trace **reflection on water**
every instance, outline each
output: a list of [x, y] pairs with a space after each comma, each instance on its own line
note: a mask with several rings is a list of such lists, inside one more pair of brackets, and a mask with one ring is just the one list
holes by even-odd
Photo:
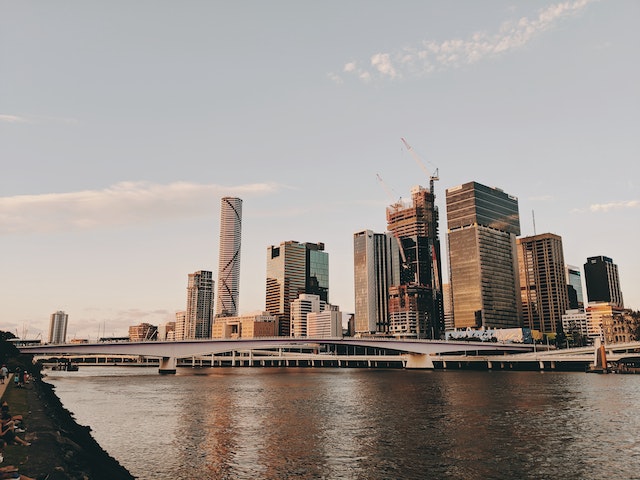
[[639, 414], [640, 376], [521, 372], [430, 371], [343, 369], [254, 368], [179, 369], [177, 376], [159, 376], [154, 369], [118, 367], [81, 367], [80, 372], [52, 372], [49, 378], [61, 400], [81, 424], [90, 425], [98, 442], [141, 480], [186, 479], [403, 479], [637, 478], [640, 463]]

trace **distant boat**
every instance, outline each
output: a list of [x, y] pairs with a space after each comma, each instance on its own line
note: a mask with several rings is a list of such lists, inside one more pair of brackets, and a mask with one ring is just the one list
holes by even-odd
[[65, 361], [63, 362], [59, 362], [51, 368], [52, 370], [57, 371], [78, 371], [79, 369], [78, 365], [69, 361]]

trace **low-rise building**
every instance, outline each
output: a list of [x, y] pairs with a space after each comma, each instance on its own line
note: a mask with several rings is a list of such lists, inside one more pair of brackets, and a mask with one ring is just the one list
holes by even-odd
[[323, 311], [319, 312], [307, 313], [307, 336], [313, 338], [340, 338], [343, 336], [342, 319], [342, 313], [338, 306], [331, 305], [327, 305]]
[[135, 326], [129, 326], [129, 340], [133, 342], [140, 341], [152, 340], [156, 340], [158, 327], [147, 323], [142, 323]]
[[277, 336], [278, 327], [277, 316], [268, 314], [267, 312], [260, 312], [234, 317], [216, 317], [213, 326], [213, 339], [253, 338]]

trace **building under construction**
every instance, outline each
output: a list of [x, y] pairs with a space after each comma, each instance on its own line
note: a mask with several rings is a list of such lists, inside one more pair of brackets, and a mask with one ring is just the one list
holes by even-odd
[[424, 338], [439, 338], [444, 331], [442, 293], [440, 243], [438, 237], [438, 211], [435, 205], [435, 196], [433, 190], [433, 179], [438, 177], [431, 177], [431, 186], [429, 190], [417, 185], [411, 190], [411, 202], [398, 201], [386, 208], [387, 230], [392, 233], [397, 240], [401, 257], [400, 283], [389, 287], [389, 310], [390, 332], [397, 336]]

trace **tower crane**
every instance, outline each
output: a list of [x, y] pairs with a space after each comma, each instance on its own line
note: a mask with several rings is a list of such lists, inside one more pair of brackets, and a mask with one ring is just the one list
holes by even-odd
[[433, 174], [430, 173], [420, 158], [413, 149], [403, 137], [401, 140], [411, 155], [429, 178], [430, 186], [430, 193], [434, 195], [434, 181], [439, 180], [438, 169], [436, 168]]
[[[410, 267], [406, 257], [402, 243], [399, 237], [396, 232], [391, 232], [396, 240], [398, 245], [399, 251], [401, 256], [402, 266], [407, 271]], [[385, 190], [393, 203], [394, 198], [391, 191], [382, 178], [378, 173], [376, 176], [381, 185]], [[391, 205], [400, 205], [400, 200], [399, 200]]]

